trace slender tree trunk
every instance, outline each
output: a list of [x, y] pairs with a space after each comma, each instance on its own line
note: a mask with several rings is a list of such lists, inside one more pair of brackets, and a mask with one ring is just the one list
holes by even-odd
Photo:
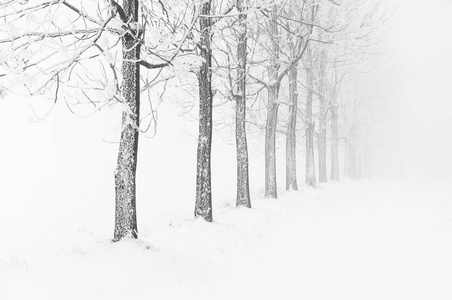
[[[323, 95], [319, 97], [319, 125], [318, 144], [318, 148], [319, 170], [319, 182], [327, 182], [327, 176], [326, 153], [326, 125], [327, 127], [326, 120], [326, 103], [325, 98]], [[319, 78], [323, 82], [324, 78]], [[322, 93], [324, 90], [322, 88]], [[323, 77], [323, 71], [322, 74]]]
[[356, 123], [352, 123], [350, 130], [349, 137], [347, 145], [348, 145], [348, 177], [351, 179], [358, 179], [359, 173], [358, 151], [360, 149], [356, 146], [358, 145], [357, 132], [357, 127]]
[[357, 179], [357, 159], [356, 150], [352, 144], [350, 143], [348, 143], [348, 160], [347, 158], [348, 164], [348, 175], [350, 179]]
[[[237, 53], [239, 65], [238, 76], [238, 94], [236, 98], [236, 136], [237, 158], [237, 193], [236, 206], [245, 206], [251, 208], [251, 203], [249, 191], [249, 174], [248, 170], [249, 166], [248, 159], [248, 153], [246, 133], [246, 68], [247, 44], [247, 27], [246, 23], [247, 19], [247, 14], [239, 14], [239, 32], [237, 49]], [[243, 0], [238, 0], [238, 8], [241, 13], [247, 8]]]
[[[201, 36], [200, 47], [201, 56], [203, 61], [198, 74], [200, 110], [199, 115], [199, 134], [197, 154], [197, 168], [196, 199], [194, 213], [195, 217], [201, 217], [205, 220], [211, 222], [212, 220], [212, 206], [211, 183], [211, 154], [212, 132], [212, 106], [213, 98], [211, 84], [211, 67], [212, 63], [211, 38], [211, 18], [205, 17], [200, 17], [199, 20]], [[202, 4], [201, 11], [201, 15], [211, 15], [211, 1], [206, 1]]]
[[268, 89], [268, 98], [267, 121], [266, 125], [265, 148], [265, 198], [277, 198], [277, 191], [276, 168], [276, 151], [275, 147], [276, 137], [276, 130], [278, 111], [279, 104], [278, 99], [279, 87], [273, 86]]
[[351, 178], [349, 176], [349, 165], [348, 161], [349, 151], [349, 142], [350, 141], [346, 140], [344, 147], [343, 165], [344, 169], [343, 172], [343, 176], [347, 178]]
[[[118, 241], [124, 238], [137, 238], [136, 192], [136, 175], [139, 128], [140, 88], [140, 82], [139, 65], [135, 62], [140, 59], [140, 45], [136, 43], [131, 35], [125, 34], [122, 39], [123, 47], [123, 60], [122, 71], [123, 75], [122, 94], [124, 105], [124, 109], [122, 115], [122, 128], [117, 165], [115, 172], [115, 183], [116, 199], [115, 220], [114, 241]], [[124, 11], [127, 17], [133, 22], [137, 22], [138, 18], [138, 0], [124, 0], [123, 5]]]
[[339, 152], [338, 148], [339, 144], [338, 125], [338, 117], [337, 106], [336, 104], [332, 104], [331, 109], [331, 180], [336, 181], [340, 180], [339, 179]]
[[277, 22], [278, 7], [274, 4], [270, 22], [268, 24], [271, 35], [273, 52], [271, 58], [271, 64], [269, 68], [269, 77], [273, 84], [267, 87], [268, 93], [267, 121], [266, 124], [265, 149], [265, 198], [277, 198], [276, 162], [276, 151], [275, 147], [276, 137], [276, 128], [277, 124], [279, 103], [278, 99], [280, 86], [278, 81], [279, 61], [279, 56], [280, 52], [279, 43], [279, 34]]
[[[306, 70], [307, 72], [307, 90], [306, 113], [306, 183], [308, 186], [315, 187], [316, 183], [315, 171], [314, 154], [314, 124], [312, 118], [313, 87], [313, 72], [310, 65]], [[308, 64], [311, 64], [310, 55], [308, 58]]]
[[286, 144], [286, 190], [298, 190], [296, 168], [296, 133], [297, 111], [298, 92], [297, 91], [297, 66], [295, 65], [289, 72], [289, 118], [287, 123]]

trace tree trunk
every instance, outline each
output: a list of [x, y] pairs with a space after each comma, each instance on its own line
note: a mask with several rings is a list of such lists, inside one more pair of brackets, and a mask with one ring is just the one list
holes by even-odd
[[357, 159], [356, 150], [352, 144], [352, 143], [349, 142], [348, 145], [348, 160], [347, 158], [348, 164], [348, 177], [351, 179], [357, 179]]
[[278, 80], [279, 64], [280, 66], [279, 56], [280, 52], [279, 43], [279, 32], [277, 22], [278, 7], [274, 5], [268, 26], [271, 33], [272, 48], [271, 63], [268, 69], [269, 73], [269, 77], [272, 84], [267, 86], [268, 94], [267, 119], [266, 124], [265, 149], [265, 198], [277, 198], [276, 162], [276, 151], [275, 147], [276, 137], [276, 130], [278, 115], [278, 110], [279, 104], [278, 99], [280, 86]]
[[[124, 109], [122, 115], [122, 128], [117, 165], [115, 172], [115, 183], [116, 199], [115, 220], [114, 241], [118, 241], [124, 238], [137, 238], [136, 194], [136, 174], [139, 128], [140, 88], [140, 82], [139, 65], [135, 62], [140, 59], [140, 45], [136, 43], [131, 35], [125, 34], [122, 39], [123, 47], [123, 58], [122, 71], [123, 75], [122, 94], [124, 105]], [[123, 5], [124, 11], [126, 15], [132, 22], [136, 22], [138, 18], [138, 0], [124, 0]]]
[[276, 150], [275, 146], [276, 138], [276, 131], [278, 111], [279, 104], [278, 99], [279, 88], [276, 86], [272, 86], [268, 88], [268, 99], [267, 120], [266, 125], [265, 148], [265, 198], [277, 198], [276, 164]]
[[[306, 183], [308, 186], [315, 187], [316, 183], [315, 171], [314, 154], [314, 124], [312, 118], [313, 87], [313, 72], [310, 65], [306, 70], [307, 72], [307, 90], [306, 113]], [[310, 57], [309, 55], [308, 60], [308, 64], [311, 64]]]
[[[326, 153], [326, 125], [327, 127], [326, 120], [326, 103], [325, 98], [322, 94], [319, 98], [319, 125], [318, 144], [318, 148], [319, 170], [319, 182], [327, 182], [327, 176]], [[323, 82], [324, 78], [319, 78]], [[321, 89], [322, 93], [324, 92], [324, 89]], [[322, 71], [322, 76], [324, 76]]]
[[[237, 49], [237, 53], [239, 65], [238, 74], [238, 93], [236, 99], [236, 137], [237, 159], [237, 193], [236, 206], [245, 206], [251, 208], [251, 203], [249, 191], [248, 153], [246, 133], [246, 72], [247, 40], [247, 27], [246, 23], [247, 19], [247, 14], [239, 14], [239, 32]], [[247, 8], [243, 0], [238, 0], [238, 8], [241, 13]]]
[[337, 105], [333, 104], [332, 103], [331, 110], [331, 176], [330, 180], [338, 181], [339, 179], [339, 154], [338, 147], [339, 143], [338, 126], [338, 116]]
[[343, 177], [347, 178], [351, 178], [349, 176], [349, 166], [348, 159], [349, 153], [348, 155], [349, 149], [349, 145], [348, 147], [349, 142], [350, 141], [346, 140], [344, 147], [343, 168], [344, 167], [343, 173]]
[[297, 100], [298, 95], [297, 88], [297, 66], [295, 65], [289, 72], [289, 118], [287, 123], [286, 144], [286, 190], [298, 190], [296, 168], [296, 133], [297, 111]]
[[[201, 36], [200, 47], [201, 56], [203, 61], [198, 74], [200, 110], [199, 115], [199, 134], [197, 154], [197, 168], [196, 199], [194, 213], [195, 217], [201, 217], [205, 220], [211, 222], [212, 220], [212, 206], [211, 183], [211, 154], [212, 132], [212, 106], [213, 98], [211, 84], [211, 63], [212, 59], [211, 42], [211, 18], [207, 17], [200, 17], [199, 20]], [[202, 4], [201, 11], [201, 15], [210, 15], [211, 11], [211, 1], [207, 1]]]

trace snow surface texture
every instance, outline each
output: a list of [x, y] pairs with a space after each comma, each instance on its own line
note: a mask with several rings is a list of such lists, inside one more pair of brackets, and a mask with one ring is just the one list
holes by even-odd
[[1, 101], [0, 106], [0, 136], [6, 141], [0, 150], [2, 191], [0, 217], [0, 299], [342, 299], [398, 299], [452, 299], [452, 206], [451, 202], [452, 188], [450, 184], [422, 184], [373, 182], [367, 181], [320, 184], [316, 190], [302, 186], [299, 192], [284, 192], [283, 146], [278, 148], [279, 200], [263, 199], [263, 157], [254, 144], [250, 160], [252, 209], [235, 208], [235, 145], [215, 135], [213, 145], [213, 173], [214, 223], [193, 219], [195, 187], [196, 124], [176, 116], [176, 109], [170, 104], [162, 104], [158, 135], [152, 139], [141, 138], [139, 156], [137, 202], [139, 239], [112, 243], [114, 219], [114, 194], [113, 177], [118, 145], [110, 142], [117, 139], [120, 121], [120, 107], [83, 119], [72, 116], [61, 102], [43, 122], [30, 123], [25, 113], [16, 116], [12, 111], [29, 111], [29, 101], [16, 99]]
[[[217, 205], [214, 224], [181, 216], [181, 208], [173, 207], [173, 212], [161, 213], [150, 205], [141, 204], [140, 239], [111, 243], [109, 234], [94, 231], [104, 223], [104, 218], [72, 218], [83, 207], [74, 207], [70, 213], [61, 209], [53, 209], [51, 214], [60, 213], [65, 225], [39, 238], [33, 235], [36, 228], [17, 227], [18, 218], [2, 219], [1, 228], [18, 235], [2, 233], [1, 299], [149, 299], [244, 299], [451, 299], [452, 208], [448, 196], [452, 191], [450, 187], [439, 186], [424, 188], [414, 186], [364, 182], [344, 182], [301, 192], [284, 193], [279, 200], [255, 199], [253, 209]], [[17, 243], [27, 243], [23, 253], [8, 252], [8, 247]], [[67, 230], [68, 223], [72, 223], [72, 230]], [[49, 212], [39, 211], [40, 216]]]

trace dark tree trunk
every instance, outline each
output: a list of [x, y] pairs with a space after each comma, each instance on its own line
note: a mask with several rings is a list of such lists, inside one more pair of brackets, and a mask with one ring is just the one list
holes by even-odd
[[277, 191], [276, 168], [276, 151], [275, 147], [276, 137], [276, 130], [279, 104], [278, 99], [279, 88], [276, 86], [272, 86], [268, 88], [268, 99], [267, 120], [266, 125], [265, 148], [265, 198], [277, 198]]
[[[122, 114], [122, 128], [117, 165], [115, 172], [115, 183], [116, 199], [115, 220], [114, 241], [118, 241], [124, 238], [137, 238], [136, 192], [136, 174], [139, 128], [140, 88], [140, 81], [139, 66], [136, 62], [140, 57], [140, 46], [136, 43], [131, 35], [125, 34], [122, 39], [123, 47], [123, 60], [122, 71], [123, 75], [122, 94], [125, 109]], [[124, 0], [123, 5], [124, 11], [127, 17], [134, 23], [138, 20], [138, 0]]]
[[[308, 66], [307, 70], [307, 89], [306, 112], [306, 183], [308, 186], [315, 187], [316, 183], [315, 171], [314, 152], [314, 124], [312, 118], [313, 87], [313, 72], [311, 68], [313, 66]], [[308, 64], [311, 64], [310, 56], [309, 54], [308, 60]]]
[[[251, 203], [249, 191], [248, 153], [246, 133], [246, 81], [247, 32], [247, 27], [246, 23], [247, 19], [247, 14], [239, 14], [239, 32], [237, 49], [237, 53], [239, 65], [238, 76], [238, 93], [236, 99], [236, 137], [237, 159], [237, 193], [236, 206], [245, 206], [251, 208]], [[238, 0], [238, 8], [241, 13], [246, 9], [246, 7], [243, 0]]]
[[[211, 183], [211, 155], [212, 133], [212, 106], [213, 98], [211, 84], [211, 79], [212, 75], [211, 70], [212, 55], [211, 46], [211, 18], [205, 17], [200, 17], [199, 20], [201, 36], [200, 47], [201, 56], [203, 61], [198, 74], [200, 110], [199, 115], [199, 134], [197, 154], [197, 168], [196, 199], [194, 213], [195, 217], [201, 217], [205, 220], [211, 222], [212, 220], [212, 206]], [[201, 8], [201, 15], [211, 15], [211, 1], [206, 1]]]
[[289, 118], [287, 123], [286, 144], [286, 190], [298, 190], [296, 168], [296, 133], [297, 111], [297, 102], [298, 98], [297, 85], [297, 66], [295, 65], [289, 72]]
[[333, 104], [331, 107], [331, 180], [336, 181], [340, 180], [339, 179], [339, 154], [338, 147], [339, 143], [338, 126], [338, 116], [337, 105]]

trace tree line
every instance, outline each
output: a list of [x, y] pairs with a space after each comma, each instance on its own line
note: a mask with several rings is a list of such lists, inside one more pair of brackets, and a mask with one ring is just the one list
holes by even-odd
[[[252, 124], [265, 138], [265, 197], [277, 199], [276, 152], [277, 135], [285, 135], [286, 171], [286, 190], [296, 190], [300, 187], [297, 175], [297, 154], [304, 138], [306, 186], [315, 187], [317, 182], [328, 182], [327, 162], [331, 163], [329, 180], [340, 180], [340, 151], [344, 158], [344, 173], [352, 179], [371, 174], [371, 148], [368, 136], [372, 126], [372, 105], [359, 84], [360, 72], [368, 63], [382, 36], [381, 30], [388, 15], [378, 0], [184, 0], [123, 0], [121, 4], [111, 0], [87, 3], [66, 0], [36, 1], [6, 0], [0, 6], [0, 95], [19, 93], [49, 96], [54, 103], [63, 98], [71, 112], [82, 104], [96, 112], [106, 106], [118, 103], [122, 105], [122, 124], [116, 169], [114, 173], [116, 197], [114, 241], [138, 236], [136, 209], [136, 173], [139, 135], [156, 124], [155, 108], [150, 98], [145, 116], [140, 111], [148, 103], [140, 101], [150, 90], [165, 89], [168, 82], [197, 82], [199, 113], [199, 131], [197, 153], [196, 193], [194, 216], [212, 222], [211, 162], [214, 98], [235, 103], [235, 133], [237, 164], [237, 206], [251, 207], [247, 132]], [[330, 144], [330, 159], [326, 148]], [[318, 162], [315, 168], [316, 149]]]

